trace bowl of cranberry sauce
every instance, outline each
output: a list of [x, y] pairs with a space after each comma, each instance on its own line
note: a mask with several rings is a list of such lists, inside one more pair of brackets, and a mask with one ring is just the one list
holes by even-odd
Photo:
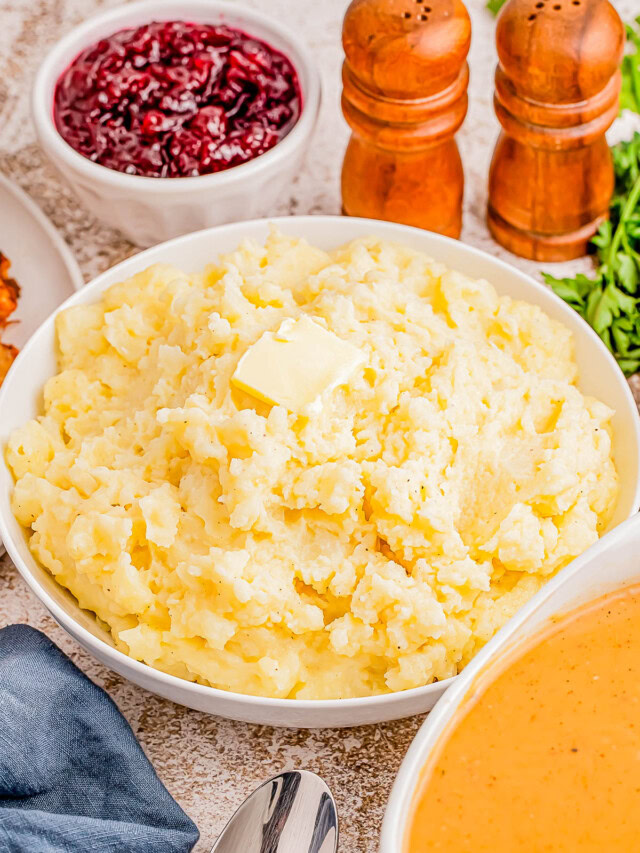
[[129, 174], [160, 178], [192, 177], [216, 172], [245, 163], [273, 148], [293, 128], [301, 113], [301, 95], [297, 72], [288, 58], [270, 45], [230, 26], [178, 21], [163, 21], [119, 31], [84, 50], [58, 80], [54, 97], [54, 119], [58, 132], [71, 147], [94, 163]]
[[32, 97], [33, 118], [42, 147], [88, 209], [107, 224], [117, 228], [138, 245], [148, 245], [216, 224], [274, 214], [299, 170], [317, 118], [320, 98], [319, 74], [303, 43], [292, 33], [258, 12], [217, 0], [146, 0], [111, 9], [90, 19], [60, 40], [45, 60], [36, 77]]

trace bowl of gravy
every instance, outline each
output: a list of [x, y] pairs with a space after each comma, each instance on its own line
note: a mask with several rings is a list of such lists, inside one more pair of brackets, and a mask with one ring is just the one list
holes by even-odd
[[622, 853], [640, 848], [640, 514], [613, 530], [547, 584], [491, 641], [456, 680], [423, 724], [406, 756], [392, 790], [382, 830], [380, 853], [422, 853], [445, 850], [449, 853], [531, 853], [568, 851]]

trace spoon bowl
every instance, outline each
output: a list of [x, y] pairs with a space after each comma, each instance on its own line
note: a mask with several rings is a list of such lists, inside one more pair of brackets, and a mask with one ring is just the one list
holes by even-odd
[[331, 791], [320, 777], [310, 771], [289, 771], [278, 775], [262, 784], [248, 797], [231, 818], [210, 853], [307, 853], [336, 853], [338, 841], [338, 820], [337, 811]]

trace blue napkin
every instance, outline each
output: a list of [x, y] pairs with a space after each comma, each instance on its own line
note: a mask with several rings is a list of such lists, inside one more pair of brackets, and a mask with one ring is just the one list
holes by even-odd
[[106, 693], [86, 678], [64, 654], [40, 632], [25, 625], [13, 625], [0, 630], [0, 852], [5, 853], [147, 853], [188, 853], [198, 839], [198, 830], [164, 788], [127, 723]]

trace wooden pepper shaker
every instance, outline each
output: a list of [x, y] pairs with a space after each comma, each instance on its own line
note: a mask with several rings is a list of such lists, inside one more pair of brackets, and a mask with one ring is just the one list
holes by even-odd
[[617, 115], [621, 81], [620, 66], [626, 33], [618, 14], [608, 0], [509, 0], [498, 19], [496, 36], [499, 61], [495, 78], [495, 110], [502, 127], [493, 158], [489, 181], [488, 224], [495, 239], [517, 255], [544, 261], [563, 261], [583, 255], [599, 224], [607, 217], [614, 181], [611, 157], [604, 134]]
[[342, 109], [353, 132], [343, 162], [342, 179], [343, 211], [349, 215], [396, 221], [456, 237], [460, 234], [464, 175], [454, 135], [466, 116], [469, 73], [466, 58], [470, 44], [471, 23], [462, 0], [353, 0], [346, 12], [343, 28], [344, 55]]

